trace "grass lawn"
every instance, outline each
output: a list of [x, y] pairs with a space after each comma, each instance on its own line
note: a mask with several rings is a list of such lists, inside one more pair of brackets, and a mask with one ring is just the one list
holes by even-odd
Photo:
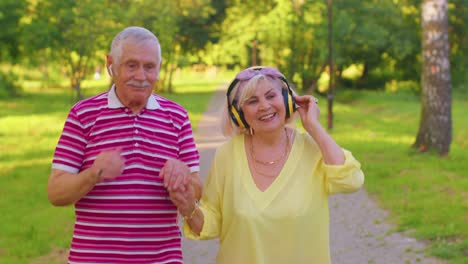
[[[449, 157], [442, 158], [429, 154], [419, 154], [410, 148], [417, 132], [420, 108], [419, 100], [411, 95], [399, 95], [365, 92], [355, 92], [350, 97], [338, 94], [334, 109], [335, 115], [333, 137], [344, 147], [351, 150], [362, 163], [366, 178], [365, 188], [382, 206], [392, 212], [391, 221], [397, 224], [399, 231], [405, 231], [418, 238], [432, 242], [430, 253], [454, 263], [466, 263], [468, 247], [468, 215], [468, 176], [468, 154], [466, 150], [468, 142], [468, 119], [464, 115], [468, 105], [468, 100], [454, 97], [453, 110], [454, 137]], [[57, 208], [50, 205], [46, 195], [46, 186], [52, 155], [68, 111], [72, 104], [71, 93], [58, 90], [27, 90], [24, 96], [8, 100], [0, 99], [0, 207], [2, 212], [0, 230], [0, 263], [27, 263], [56, 249], [68, 248], [70, 242], [74, 217], [72, 207]], [[174, 79], [187, 81], [175, 83], [176, 94], [163, 95], [178, 102], [189, 110], [195, 127], [205, 109], [213, 89], [221, 83], [232, 78], [232, 74], [214, 77], [184, 74]], [[88, 82], [84, 91], [87, 96], [106, 89], [107, 82]], [[326, 99], [320, 101], [323, 123], [326, 124]]]

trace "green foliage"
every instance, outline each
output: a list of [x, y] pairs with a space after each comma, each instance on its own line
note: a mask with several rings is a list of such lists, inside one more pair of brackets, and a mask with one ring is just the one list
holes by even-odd
[[[310, 91], [316, 89], [319, 78], [327, 70], [328, 46], [327, 9], [326, 2], [314, 0], [302, 1], [276, 0], [248, 1], [219, 1], [207, 0], [185, 1], [137, 1], [119, 0], [110, 2], [106, 0], [62, 1], [53, 0], [31, 1], [19, 1], [5, 0], [0, 3], [0, 13], [0, 20], [7, 30], [0, 32], [0, 50], [2, 58], [16, 57], [20, 51], [25, 64], [39, 67], [46, 79], [55, 74], [66, 74], [70, 79], [70, 85], [77, 89], [80, 83], [97, 65], [102, 67], [112, 37], [125, 26], [138, 25], [146, 27], [154, 32], [160, 40], [164, 59], [161, 77], [162, 88], [171, 91], [174, 70], [195, 64], [224, 66], [234, 69], [246, 67], [253, 63], [273, 65], [281, 69], [298, 90]], [[370, 89], [383, 89], [387, 82], [417, 82], [420, 78], [421, 63], [420, 56], [420, 1], [406, 0], [379, 0], [365, 1], [350, 0], [346, 1], [333, 1], [333, 44], [338, 86], [342, 81], [350, 82], [341, 78], [341, 73], [352, 65], [364, 65], [360, 78], [343, 85], [350, 87]], [[465, 89], [467, 37], [465, 27], [467, 4], [466, 0], [458, 0], [449, 2], [451, 60], [454, 89]], [[60, 65], [61, 69], [53, 69], [52, 63]], [[50, 79], [44, 83], [55, 81]]]
[[43, 56], [47, 56], [50, 61], [63, 65], [64, 71], [68, 76], [70, 81], [70, 85], [77, 93], [78, 97], [81, 96], [80, 85], [82, 80], [87, 76], [89, 71], [96, 65], [104, 65], [104, 57], [114, 34], [120, 26], [117, 22], [117, 14], [113, 12], [113, 8], [117, 5], [104, 0], [90, 0], [76, 1], [70, 0], [58, 1], [50, 0], [48, 1], [41, 1], [31, 8], [30, 19], [25, 23], [24, 28], [27, 33], [23, 35], [23, 40], [27, 44], [27, 50], [36, 56], [31, 58], [35, 63], [41, 65], [47, 62], [42, 61]]
[[[233, 69], [246, 67], [253, 63], [273, 65], [281, 69], [298, 90], [314, 90], [321, 75], [327, 71], [328, 37], [326, 1], [311, 0], [303, 1], [276, 0], [224, 1], [202, 0], [188, 1], [94, 0], [73, 1], [43, 0], [39, 1], [13, 0], [0, 1], [0, 21], [4, 28], [0, 33], [0, 60], [41, 68], [46, 83], [55, 83], [54, 74], [69, 76], [70, 85], [78, 89], [80, 83], [97, 65], [102, 68], [112, 37], [123, 28], [130, 25], [140, 25], [152, 30], [160, 39], [164, 58], [161, 84], [171, 89], [174, 71], [179, 68], [196, 64], [223, 66]], [[348, 0], [344, 1], [333, 1], [333, 36], [334, 56], [338, 85], [342, 82], [340, 74], [352, 65], [364, 65], [361, 77], [344, 86], [371, 89], [383, 89], [387, 82], [419, 82], [421, 68], [420, 1], [408, 0], [374, 0], [368, 1]], [[466, 26], [468, 4], [466, 0], [449, 1], [451, 59], [453, 88], [466, 90], [466, 56], [468, 44]]]
[[[405, 14], [402, 10], [406, 7], [402, 2], [386, 1], [366, 1], [356, 6], [353, 1], [338, 1], [334, 8], [335, 13], [334, 36], [334, 45], [336, 54], [335, 58], [338, 69], [344, 69], [353, 64], [359, 63], [365, 65], [365, 70], [361, 79], [361, 83], [367, 80], [367, 74], [377, 68], [381, 71], [387, 71], [392, 73], [390, 78], [419, 80], [418, 72], [420, 67], [416, 58], [420, 52], [419, 26], [414, 19], [414, 14]], [[341, 46], [340, 43], [347, 43]]]
[[2, 25], [2, 29], [0, 32], [0, 61], [15, 61], [20, 54], [19, 53], [20, 44], [19, 39], [20, 33], [20, 21], [23, 16], [25, 12], [26, 2], [25, 0], [2, 0], [0, 3], [0, 25]]
[[421, 90], [420, 84], [414, 81], [401, 81], [391, 80], [385, 84], [385, 91], [394, 93], [397, 92], [412, 92], [416, 94], [420, 94]]
[[454, 1], [449, 1], [449, 38], [451, 54], [451, 66], [452, 78], [454, 86], [454, 90], [460, 89], [464, 93], [468, 92], [468, 88], [466, 84], [468, 81], [468, 61], [466, 58], [468, 54], [468, 32], [466, 29], [466, 21], [468, 21], [468, 0], [456, 0]]
[[[263, 5], [253, 5], [251, 1], [247, 2], [235, 1], [226, 10], [226, 18], [223, 23], [220, 44], [224, 46], [221, 51], [214, 46], [209, 46], [216, 52], [224, 53], [218, 60], [224, 63], [235, 64], [245, 67], [252, 63], [253, 54], [257, 50], [257, 64], [275, 65], [280, 68], [299, 90], [316, 87], [318, 80], [328, 64], [328, 26], [326, 1], [295, 1], [279, 0], [277, 1], [264, 1]], [[360, 82], [367, 80], [367, 74], [375, 69], [392, 73], [390, 79], [405, 80], [418, 80], [419, 63], [417, 59], [420, 50], [419, 27], [414, 18], [414, 14], [402, 11], [409, 5], [393, 1], [350, 1], [333, 2], [333, 33], [334, 61], [339, 73], [355, 63], [365, 65]], [[383, 79], [379, 87], [383, 87], [387, 79]], [[375, 86], [364, 85], [375, 89]], [[255, 50], [254, 43], [258, 43]]]
[[16, 96], [20, 93], [21, 89], [17, 82], [17, 76], [12, 72], [11, 71], [7, 74], [0, 70], [0, 98], [7, 98], [12, 96]]

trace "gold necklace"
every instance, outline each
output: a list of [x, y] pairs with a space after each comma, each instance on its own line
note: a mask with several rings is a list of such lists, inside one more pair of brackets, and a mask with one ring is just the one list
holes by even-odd
[[253, 161], [254, 159], [254, 170], [258, 172], [256, 168], [255, 163], [259, 163], [267, 166], [275, 164], [284, 159], [288, 153], [289, 149], [289, 137], [288, 132], [285, 127], [284, 131], [286, 134], [286, 143], [285, 150], [282, 155], [278, 159], [270, 161], [265, 161], [259, 160], [255, 158], [255, 154], [253, 143], [253, 138], [251, 138], [250, 147], [250, 156], [251, 154]]

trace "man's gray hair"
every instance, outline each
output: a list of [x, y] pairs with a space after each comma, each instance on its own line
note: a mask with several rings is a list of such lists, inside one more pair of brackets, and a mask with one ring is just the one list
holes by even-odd
[[152, 41], [157, 46], [158, 50], [158, 62], [161, 62], [161, 50], [159, 41], [157, 37], [150, 31], [142, 27], [135, 26], [131, 26], [126, 28], [117, 34], [114, 38], [111, 44], [110, 55], [114, 61], [114, 63], [119, 63], [122, 55], [122, 47], [125, 42], [129, 40], [136, 42]]

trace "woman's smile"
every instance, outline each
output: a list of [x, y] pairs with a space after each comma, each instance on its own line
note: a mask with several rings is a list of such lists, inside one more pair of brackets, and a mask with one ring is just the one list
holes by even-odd
[[276, 113], [269, 113], [271, 114], [264, 115], [259, 117], [258, 120], [263, 121], [269, 121], [273, 119], [275, 116], [276, 118]]

